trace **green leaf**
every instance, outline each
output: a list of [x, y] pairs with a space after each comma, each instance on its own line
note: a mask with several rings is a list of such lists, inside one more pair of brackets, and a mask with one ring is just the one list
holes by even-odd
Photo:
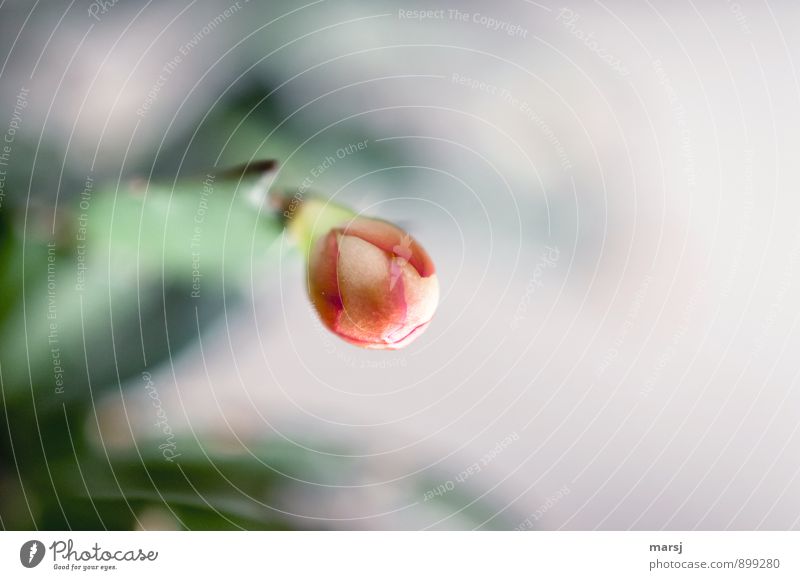
[[52, 240], [17, 237], [4, 244], [10, 257], [2, 277], [7, 304], [14, 304], [0, 324], [0, 369], [6, 395], [12, 399], [34, 389], [59, 405], [66, 398], [89, 398], [89, 390], [113, 385], [173, 352], [196, 336], [198, 320], [210, 319], [224, 308], [223, 297], [234, 301], [260, 268], [268, 268], [281, 225], [271, 213], [259, 213], [236, 189], [236, 182], [207, 185], [200, 179], [181, 183], [175, 189], [156, 184], [144, 189], [133, 184], [125, 190], [102, 189], [84, 194], [70, 213], [66, 239]]

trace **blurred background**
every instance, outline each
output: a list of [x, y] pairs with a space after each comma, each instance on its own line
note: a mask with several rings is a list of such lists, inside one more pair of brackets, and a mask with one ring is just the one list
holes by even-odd
[[[565, 6], [544, 1], [434, 3], [325, 0], [309, 2], [70, 0], [46, 3], [5, 0], [0, 12], [0, 526], [10, 529], [788, 529], [800, 525], [798, 314], [800, 83], [795, 65], [800, 45], [788, 24], [800, 18], [800, 5], [788, 0], [648, 3], [575, 1]], [[350, 347], [321, 327], [305, 294], [304, 263], [262, 200], [269, 187], [303, 190], [400, 224], [423, 244], [436, 262], [443, 298], [427, 333], [404, 351], [375, 352]], [[225, 176], [224, 169], [265, 158], [281, 162], [271, 175]]]

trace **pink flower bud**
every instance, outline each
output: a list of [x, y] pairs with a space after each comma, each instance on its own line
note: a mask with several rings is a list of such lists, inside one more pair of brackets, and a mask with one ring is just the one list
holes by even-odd
[[430, 322], [438, 303], [439, 290], [433, 262], [423, 248], [405, 232], [390, 223], [375, 219], [357, 217], [329, 230], [315, 240], [310, 249], [308, 265], [308, 285], [310, 297], [324, 325], [344, 340], [361, 347], [379, 349], [397, 349], [406, 346], [422, 333]]

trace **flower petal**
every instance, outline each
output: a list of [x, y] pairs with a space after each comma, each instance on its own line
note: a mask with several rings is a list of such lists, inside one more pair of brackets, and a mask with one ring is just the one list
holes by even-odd
[[369, 342], [381, 342], [390, 334], [402, 326], [406, 317], [406, 306], [402, 285], [398, 284], [390, 290], [390, 260], [386, 252], [368, 242], [356, 237], [340, 234], [338, 239], [339, 251], [337, 272], [343, 309], [336, 324], [336, 331], [346, 335], [355, 340]]
[[334, 230], [319, 239], [309, 257], [308, 280], [309, 295], [323, 323], [329, 328], [333, 328], [342, 310], [342, 306], [337, 275], [338, 247], [338, 236]]
[[347, 235], [357, 237], [367, 241], [377, 246], [386, 252], [398, 256], [403, 257], [416, 269], [420, 276], [427, 277], [435, 274], [435, 266], [426, 251], [414, 239], [401, 229], [386, 221], [368, 218], [356, 218], [344, 225], [344, 230]]

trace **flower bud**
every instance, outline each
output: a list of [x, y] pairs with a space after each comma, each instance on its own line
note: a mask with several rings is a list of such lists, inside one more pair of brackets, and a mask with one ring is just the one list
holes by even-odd
[[[332, 225], [328, 222], [323, 228], [317, 227], [317, 234], [310, 236], [308, 248], [308, 287], [309, 295], [324, 325], [341, 338], [357, 346], [376, 349], [396, 349], [404, 347], [420, 335], [430, 322], [438, 303], [439, 290], [433, 262], [423, 248], [408, 234], [399, 228], [382, 220], [354, 216]], [[318, 226], [325, 223], [318, 208], [311, 207], [311, 213], [316, 216], [314, 223]], [[308, 200], [303, 205], [321, 202]]]

